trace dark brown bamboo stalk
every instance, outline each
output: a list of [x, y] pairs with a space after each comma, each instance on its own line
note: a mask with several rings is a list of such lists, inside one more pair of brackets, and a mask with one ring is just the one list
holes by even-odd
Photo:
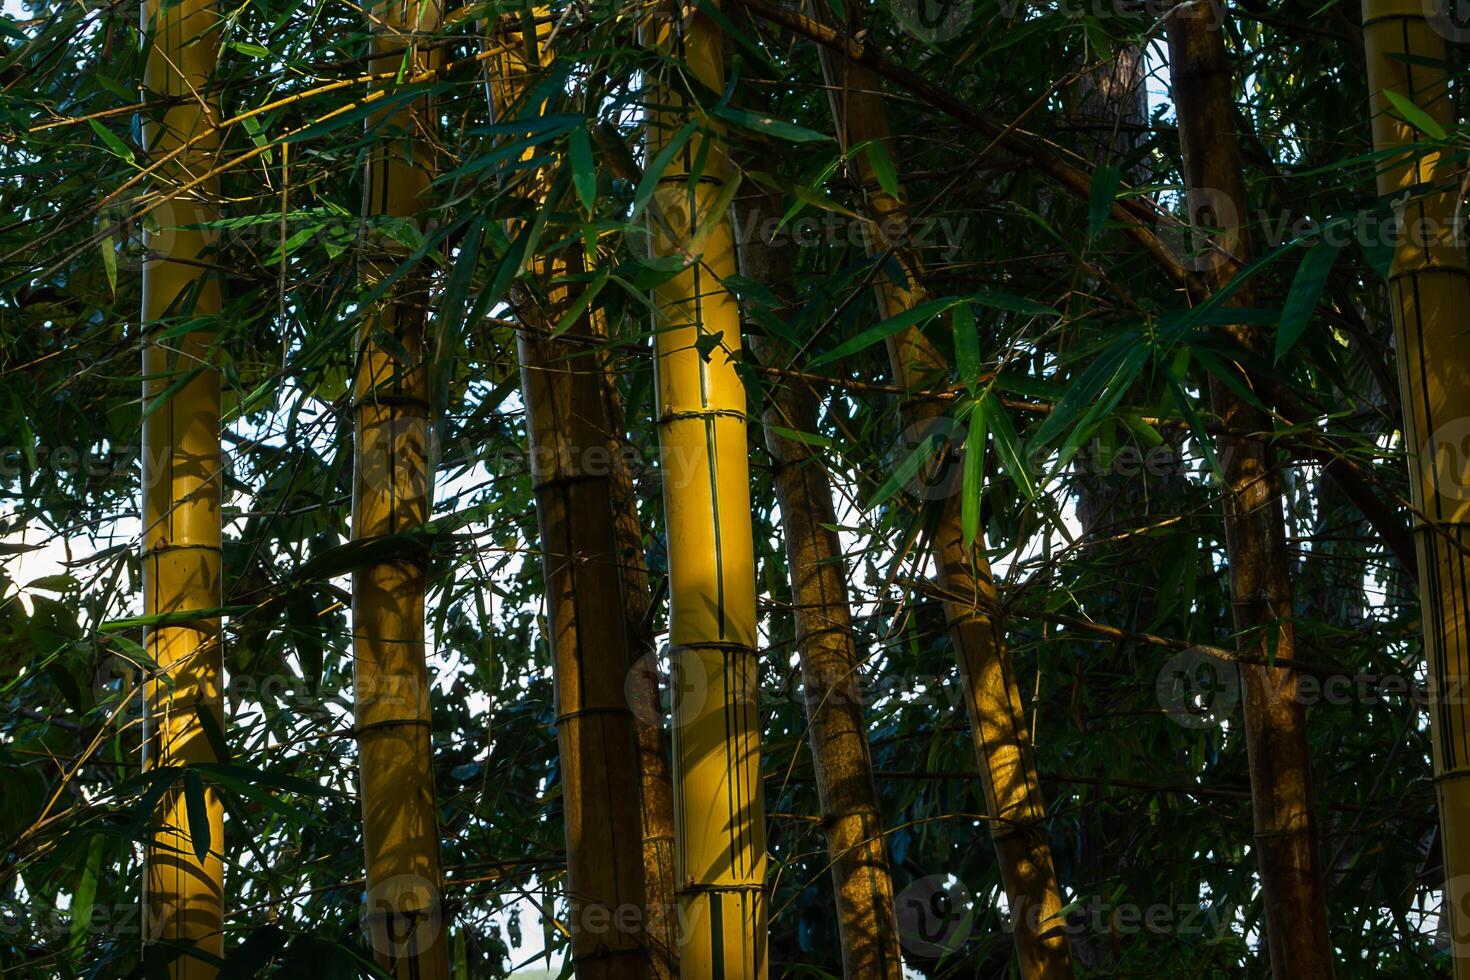
[[[810, 386], [801, 380], [771, 386], [764, 415], [766, 445], [772, 455], [795, 611], [796, 635], [812, 759], [833, 884], [844, 976], [850, 980], [900, 980], [902, 973], [892, 876], [886, 851], [859, 684], [860, 668], [847, 591], [847, 579], [837, 534], [832, 487], [822, 457], [810, 444], [778, 434], [778, 429], [809, 433], [817, 431], [817, 398]], [[794, 256], [762, 239], [757, 235], [738, 244], [741, 274], [765, 284], [790, 305], [788, 275]], [[737, 227], [758, 229], [782, 213], [766, 195], [758, 191], [736, 201]], [[757, 359], [770, 363], [782, 359], [779, 344], [752, 333], [751, 348]]]
[[[972, 737], [1014, 929], [1014, 941], [1023, 978], [1071, 978], [1074, 969], [1061, 915], [1061, 898], [1048, 840], [1045, 808], [1019, 689], [1002, 633], [996, 586], [982, 546], [972, 548], [964, 535], [962, 494], [935, 502], [939, 510], [932, 535], [931, 549], [966, 697]], [[874, 141], [887, 146], [890, 159], [894, 158], [879, 79], [873, 71], [823, 50], [823, 66], [843, 147]], [[848, 161], [865, 191], [866, 217], [874, 224], [874, 241], [892, 250], [904, 273], [903, 285], [884, 275], [878, 287], [879, 311], [887, 318], [928, 301], [916, 259], [898, 242], [888, 240], [884, 229], [908, 227], [908, 210], [903, 200], [882, 190], [867, 156], [862, 154]], [[918, 329], [908, 328], [888, 339], [892, 371], [908, 391], [920, 394], [904, 403], [904, 417], [910, 428], [931, 425], [948, 411], [945, 400], [922, 394], [948, 378], [950, 367], [943, 356]], [[831, 13], [818, 7], [818, 19], [831, 20]]]
[[[1327, 927], [1325, 894], [1311, 809], [1310, 763], [1305, 708], [1296, 694], [1297, 673], [1289, 668], [1242, 664], [1243, 706], [1253, 799], [1255, 841], [1272, 970], [1276, 977], [1309, 980], [1333, 976], [1332, 948]], [[1222, 12], [1181, 6], [1168, 19], [1170, 70], [1191, 212], [1219, 231], [1202, 232], [1204, 276], [1212, 291], [1223, 288], [1250, 259], [1251, 243], [1241, 220], [1249, 211], [1236, 128], [1232, 75], [1223, 32], [1214, 19]], [[1263, 658], [1295, 659], [1292, 589], [1279, 478], [1267, 443], [1221, 436], [1219, 453], [1225, 476], [1223, 507], [1234, 621], [1241, 653]], [[1218, 378], [1210, 378], [1210, 396], [1215, 415], [1229, 429], [1270, 431], [1273, 421]], [[1248, 283], [1226, 302], [1233, 306], [1252, 306], [1253, 292]], [[1260, 346], [1251, 327], [1236, 327], [1250, 346]]]
[[[625, 683], [633, 653], [625, 622], [626, 607], [609, 446], [612, 439], [598, 348], [587, 312], [575, 317], [560, 336], [554, 331], [577, 297], [568, 277], [581, 271], [581, 252], [574, 251], [531, 259], [527, 285], [514, 292], [513, 307], [522, 326], [518, 338], [533, 486], [540, 532], [549, 644], [552, 650], [566, 851], [572, 961], [578, 980], [641, 980], [649, 975], [639, 754]], [[496, 117], [502, 121], [542, 110], [524, 104], [526, 91], [549, 58], [541, 31], [512, 29], [499, 32], [508, 54], [492, 62], [490, 88]], [[535, 195], [542, 200], [555, 186], [545, 174], [537, 175]]]

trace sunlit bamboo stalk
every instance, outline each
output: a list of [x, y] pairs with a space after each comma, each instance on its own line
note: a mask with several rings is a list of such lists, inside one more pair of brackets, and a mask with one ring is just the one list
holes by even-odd
[[1470, 545], [1470, 456], [1464, 449], [1470, 430], [1470, 385], [1463, 368], [1470, 360], [1470, 272], [1460, 234], [1463, 170], [1453, 151], [1426, 146], [1432, 139], [1389, 102], [1388, 91], [1422, 111], [1434, 126], [1445, 127], [1454, 121], [1445, 33], [1457, 29], [1449, 14], [1455, 5], [1415, 0], [1363, 0], [1363, 28], [1375, 150], [1383, 154], [1377, 165], [1377, 190], [1399, 215], [1389, 287], [1394, 319], [1405, 445], [1410, 455], [1412, 501], [1416, 510], [1415, 532], [1425, 646], [1429, 672], [1430, 724], [1445, 884], [1441, 909], [1446, 919], [1455, 978], [1470, 980], [1470, 706], [1463, 695], [1470, 676], [1470, 571], [1465, 549]]
[[[730, 171], [720, 134], [705, 118], [673, 155], [648, 208], [651, 257], [683, 259], [683, 269], [654, 290], [656, 346], [656, 405], [669, 562], [674, 701], [673, 742], [676, 835], [674, 859], [679, 909], [681, 977], [756, 980], [767, 975], [767, 913], [764, 803], [760, 767], [753, 551], [746, 432], [746, 394], [735, 365], [741, 349], [738, 304], [723, 282], [737, 272], [729, 213], [719, 203]], [[691, 82], [718, 96], [724, 87], [723, 38], [712, 18], [693, 4], [660, 3], [644, 26], [645, 43], [665, 57], [664, 76], [649, 86], [648, 159], [656, 159], [692, 119], [686, 92]]]
[[[444, 980], [448, 975], [448, 943], [444, 917], [425, 642], [425, 554], [406, 548], [398, 554], [353, 570], [353, 646], [355, 677], [355, 729], [360, 758], [361, 798], [367, 884], [363, 921], [380, 968], [401, 980]], [[355, 458], [352, 528], [354, 541], [369, 541], [412, 532], [426, 523], [432, 507], [433, 448], [429, 375], [428, 281], [411, 273], [375, 308], [365, 311], [354, 378]], [[383, 219], [414, 219], [430, 206], [426, 193], [435, 170], [432, 136], [436, 127], [432, 104], [426, 98], [399, 105], [368, 120], [373, 139], [367, 160], [363, 209], [366, 232], [361, 270], [367, 285], [374, 285], [407, 258], [407, 249], [383, 227]], [[374, 72], [404, 65], [404, 76], [428, 70], [439, 54], [419, 51], [414, 41], [437, 31], [442, 13], [435, 0], [390, 0], [370, 8]]]
[[[197, 620], [145, 629], [145, 647], [159, 668], [146, 685], [144, 764], [150, 769], [217, 761], [217, 743], [223, 732], [221, 631], [216, 610], [221, 604], [220, 380], [212, 362], [213, 319], [220, 313], [221, 292], [218, 276], [207, 270], [218, 235], [194, 226], [218, 217], [218, 181], [212, 179], [160, 207], [156, 231], [145, 234], [146, 259], [143, 270], [143, 492], [142, 577], [145, 615], [202, 611]], [[158, 830], [145, 852], [145, 939], [191, 950], [172, 960], [168, 971], [177, 980], [214, 978], [223, 948], [223, 812], [217, 792], [188, 770], [159, 803]], [[148, 1], [142, 11], [149, 34], [144, 86], [150, 97], [190, 96], [142, 125], [148, 153], [166, 154], [218, 122], [217, 103], [203, 96], [215, 71], [219, 14], [212, 4], [198, 0], [169, 5]], [[211, 165], [218, 149], [217, 138], [200, 139], [156, 173], [165, 193]], [[159, 329], [193, 321], [198, 328], [174, 337], [158, 336]]]

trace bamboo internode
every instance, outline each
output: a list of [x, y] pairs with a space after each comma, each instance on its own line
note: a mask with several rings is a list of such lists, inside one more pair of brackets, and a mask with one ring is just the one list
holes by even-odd
[[[654, 290], [657, 418], [668, 540], [674, 685], [673, 740], [676, 833], [675, 872], [680, 912], [680, 968], [682, 977], [759, 980], [767, 975], [765, 822], [760, 767], [753, 552], [744, 387], [735, 365], [740, 352], [739, 309], [723, 281], [736, 274], [733, 228], [719, 202], [730, 170], [719, 132], [704, 128], [687, 137], [661, 176], [650, 205], [649, 234], [652, 257], [682, 257], [684, 269]], [[646, 25], [647, 42], [711, 93], [721, 92], [724, 78], [722, 36], [712, 20], [693, 6], [664, 4]], [[691, 118], [681, 83], [653, 87], [648, 127], [650, 159], [668, 146]]]
[[[422, 980], [448, 977], [448, 941], [443, 909], [438, 822], [430, 736], [431, 720], [425, 646], [425, 557], [407, 551], [353, 570], [353, 641], [356, 735], [360, 758], [363, 834], [367, 883], [363, 922], [379, 965], [396, 978]], [[354, 381], [355, 455], [352, 532], [354, 540], [367, 541], [411, 533], [426, 524], [432, 507], [433, 449], [427, 339], [427, 281], [410, 274], [364, 317]], [[363, 213], [368, 225], [361, 268], [366, 284], [373, 287], [406, 257], [406, 248], [374, 225], [375, 218], [413, 218], [428, 207], [425, 195], [435, 167], [427, 135], [434, 125], [431, 104], [423, 99], [380, 114], [368, 123], [378, 133], [366, 169]], [[433, 0], [398, 0], [372, 8], [374, 69], [412, 62], [405, 75], [428, 70], [436, 54], [416, 50], [415, 40], [437, 29], [442, 13]]]
[[1470, 272], [1461, 238], [1462, 169], [1452, 149], [1428, 146], [1432, 139], [1391, 104], [1388, 91], [1422, 111], [1435, 125], [1449, 126], [1454, 114], [1449, 85], [1446, 40], [1424, 16], [1433, 5], [1415, 0], [1364, 0], [1363, 21], [1374, 145], [1377, 152], [1377, 190], [1399, 216], [1389, 287], [1394, 317], [1405, 444], [1409, 452], [1425, 648], [1429, 669], [1430, 717], [1445, 883], [1442, 903], [1456, 978], [1470, 978], [1470, 713], [1463, 694], [1470, 672], [1470, 579], [1465, 548], [1470, 544], [1470, 458], [1464, 451], [1470, 432], [1470, 338]]
[[[218, 216], [217, 181], [208, 181], [170, 199], [160, 210], [159, 229], [144, 236], [149, 255], [143, 267], [143, 568], [144, 615], [200, 612], [197, 619], [146, 629], [145, 647], [158, 668], [146, 684], [144, 763], [150, 769], [217, 761], [216, 742], [224, 721], [221, 698], [223, 671], [218, 609], [221, 603], [220, 379], [212, 364], [213, 317], [220, 313], [220, 284], [207, 267], [217, 236], [194, 225]], [[185, 950], [168, 967], [177, 980], [214, 978], [223, 948], [223, 812], [216, 792], [187, 770], [162, 798], [157, 816], [159, 828], [145, 852], [145, 939]], [[165, 97], [204, 92], [214, 74], [218, 13], [208, 1], [188, 0], [176, 5], [144, 3], [144, 22], [150, 31], [144, 86], [150, 95]], [[148, 152], [165, 155], [219, 121], [215, 101], [195, 95], [143, 124]], [[218, 139], [199, 139], [155, 174], [166, 197], [212, 163]], [[198, 328], [169, 338], [158, 331], [193, 321]], [[205, 827], [193, 822], [202, 811]]]

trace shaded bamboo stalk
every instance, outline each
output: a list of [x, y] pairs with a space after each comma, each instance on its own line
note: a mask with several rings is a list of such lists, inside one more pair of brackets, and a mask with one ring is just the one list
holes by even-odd
[[[850, 980], [898, 980], [903, 976], [892, 875], [886, 851], [860, 687], [860, 666], [847, 591], [847, 574], [838, 537], [831, 484], [822, 456], [806, 442], [781, 435], [779, 429], [815, 434], [818, 427], [817, 396], [805, 381], [773, 384], [764, 412], [765, 439], [772, 457], [795, 612], [795, 634], [821, 820], [827, 842], [844, 976]], [[741, 274], [765, 285], [790, 308], [793, 300], [788, 275], [795, 262], [790, 250], [760, 239], [758, 234], [739, 243]], [[760, 229], [781, 216], [780, 204], [758, 189], [736, 200], [737, 228]], [[752, 336], [749, 344], [757, 359], [769, 365], [790, 357], [774, 340]]]
[[[208, 271], [218, 234], [196, 226], [219, 217], [217, 180], [208, 180], [159, 208], [159, 231], [146, 233], [142, 288], [143, 364], [142, 482], [143, 486], [142, 580], [145, 616], [201, 611], [197, 619], [145, 629], [145, 648], [159, 668], [146, 682], [144, 767], [163, 768], [218, 761], [215, 742], [223, 731], [221, 630], [217, 610], [221, 604], [220, 378], [210, 361], [213, 325], [169, 339], [154, 339], [160, 327], [218, 316], [222, 297], [217, 274]], [[217, 793], [188, 769], [159, 802], [157, 831], [144, 851], [145, 942], [163, 941], [193, 949], [170, 962], [169, 974], [177, 980], [207, 980], [217, 975], [216, 961], [223, 955], [223, 812]], [[143, 134], [149, 153], [166, 154], [195, 141], [158, 171], [160, 194], [210, 169], [218, 149], [218, 106], [210, 92], [217, 48], [218, 11], [204, 0], [167, 4], [147, 0], [142, 12], [150, 37], [143, 85], [150, 98], [172, 100], [160, 117], [144, 117]]]
[[[566, 276], [581, 272], [580, 242], [570, 251], [530, 259], [528, 286], [517, 289], [512, 301], [521, 327], [517, 336], [545, 587], [548, 639], [552, 652], [566, 853], [571, 956], [576, 976], [585, 980], [641, 980], [649, 975], [639, 751], [625, 685], [634, 655], [625, 619], [626, 607], [609, 445], [613, 441], [597, 340], [585, 311], [558, 333], [556, 328], [578, 295]], [[550, 25], [529, 11], [525, 22], [498, 32], [507, 54], [491, 62], [490, 92], [496, 120], [504, 123], [520, 115], [539, 115], [545, 106], [526, 106], [524, 96], [551, 57], [544, 46]], [[546, 169], [531, 173], [531, 205], [541, 208], [555, 188]], [[512, 236], [524, 229], [522, 222], [513, 222]]]
[[[1020, 694], [1001, 628], [997, 591], [982, 541], [972, 548], [963, 534], [962, 494], [939, 501], [931, 548], [964, 690], [974, 748], [1014, 930], [1014, 941], [1023, 978], [1072, 977], [1072, 957], [1060, 914], [1062, 904], [1047, 834], [1046, 814]], [[878, 252], [891, 246], [902, 273], [900, 284], [892, 275], [881, 275], [877, 291], [881, 315], [888, 318], [928, 301], [915, 256], [887, 234], [887, 229], [909, 227], [907, 204], [882, 190], [868, 156], [861, 154], [848, 160], [865, 191], [866, 218], [873, 224]], [[824, 49], [820, 52], [842, 146], [868, 142], [882, 144], [895, 159], [878, 76]], [[946, 359], [917, 328], [907, 328], [889, 338], [888, 352], [894, 376], [915, 396], [903, 403], [904, 420], [912, 431], [930, 425], [947, 413], [945, 401], [923, 393], [943, 386], [951, 371]], [[814, 16], [831, 24], [831, 11], [818, 6]]]
[[660, 690], [668, 682], [659, 665], [651, 620], [652, 599], [636, 491], [628, 465], [625, 414], [617, 388], [609, 371], [604, 369], [602, 379], [610, 428], [611, 488], [615, 512], [619, 561], [623, 576], [624, 626], [632, 659], [625, 687], [635, 718], [642, 818], [644, 885], [648, 906], [647, 935], [650, 957], [650, 976], [657, 980], [678, 976], [677, 920], [673, 856], [675, 833], [670, 739], [663, 718]]
[[[1296, 658], [1290, 557], [1286, 543], [1280, 479], [1266, 441], [1220, 436], [1225, 536], [1233, 614], [1239, 652], [1260, 662], [1241, 665], [1244, 722], [1251, 778], [1254, 837], [1273, 975], [1307, 980], [1334, 975], [1323, 879], [1311, 809], [1310, 759], [1305, 708], [1296, 693], [1297, 673], [1289, 668], [1261, 664]], [[1249, 211], [1236, 127], [1232, 74], [1217, 11], [1203, 4], [1176, 7], [1167, 21], [1170, 67], [1191, 216], [1200, 220], [1201, 274], [1211, 292], [1223, 288], [1252, 257], [1248, 231], [1232, 215], [1244, 217]], [[1211, 409], [1228, 431], [1271, 432], [1271, 418], [1214, 375], [1210, 378]], [[1264, 346], [1254, 327], [1234, 326], [1230, 331], [1248, 351]], [[1255, 294], [1248, 282], [1226, 301], [1226, 306], [1251, 307]]]
[[1463, 449], [1470, 427], [1470, 382], [1463, 366], [1470, 362], [1470, 270], [1458, 236], [1463, 172], [1453, 150], [1422, 146], [1429, 138], [1392, 106], [1385, 92], [1393, 92], [1445, 127], [1455, 118], [1448, 85], [1446, 32], [1455, 29], [1452, 21], [1426, 21], [1426, 11], [1445, 11], [1445, 6], [1406, 0], [1363, 0], [1363, 27], [1374, 146], [1379, 153], [1377, 191], [1399, 208], [1400, 223], [1389, 283], [1396, 339], [1405, 444], [1409, 452], [1423, 627], [1429, 671], [1430, 718], [1445, 884], [1441, 915], [1446, 917], [1455, 978], [1470, 980], [1470, 711], [1461, 695], [1470, 673], [1470, 569], [1465, 550], [1470, 543], [1470, 462]]
[[[673, 706], [675, 853], [681, 977], [759, 980], [767, 975], [767, 917], [764, 801], [760, 765], [753, 551], [744, 386], [735, 368], [741, 345], [738, 304], [723, 282], [736, 273], [733, 228], [720, 198], [730, 171], [718, 130], [705, 127], [683, 137], [649, 202], [649, 239], [652, 258], [682, 258], [684, 268], [654, 290], [656, 402], [670, 581], [672, 681], [678, 693]], [[714, 94], [724, 90], [723, 38], [709, 15], [692, 4], [660, 3], [643, 26], [645, 44], [678, 65], [684, 75]], [[684, 87], [658, 79], [649, 88], [648, 157], [655, 160], [693, 118]]]
[[[406, 547], [353, 571], [353, 648], [355, 679], [355, 731], [359, 752], [366, 876], [365, 924], [379, 967], [400, 980], [445, 980], [449, 974], [431, 738], [431, 716], [425, 648], [425, 553]], [[410, 273], [364, 316], [353, 388], [355, 454], [352, 537], [365, 543], [417, 531], [430, 518], [435, 454], [431, 441], [427, 277]], [[368, 124], [373, 139], [366, 167], [363, 212], [366, 226], [361, 267], [366, 286], [373, 287], [408, 257], [406, 249], [374, 222], [382, 218], [413, 219], [427, 208], [426, 192], [433, 177], [433, 106], [420, 98], [374, 116]], [[438, 56], [420, 49], [416, 42], [438, 30], [442, 11], [432, 0], [391, 0], [371, 8], [371, 72], [391, 72], [409, 61], [408, 75], [434, 66]]]

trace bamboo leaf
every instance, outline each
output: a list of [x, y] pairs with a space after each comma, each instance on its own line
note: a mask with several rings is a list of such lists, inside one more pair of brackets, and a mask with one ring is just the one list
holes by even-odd
[[963, 297], [947, 297], [923, 303], [883, 320], [809, 362], [809, 367], [814, 369], [821, 366], [838, 361], [885, 339], [899, 332], [922, 324], [963, 302]]
[[880, 186], [889, 196], [897, 199], [899, 195], [899, 185], [895, 165], [883, 141], [874, 139], [864, 147], [868, 160], [874, 171], [874, 175]]
[[1037, 491], [1031, 471], [1022, 449], [1019, 438], [1009, 414], [997, 395], [992, 391], [987, 391], [978, 406], [979, 412], [983, 415], [1000, 464], [1028, 499], [1036, 499]]
[[184, 772], [184, 797], [190, 839], [193, 851], [197, 859], [202, 862], [208, 854], [212, 843], [210, 822], [204, 783], [200, 773], [191, 767], [185, 767]]
[[132, 150], [117, 136], [109, 130], [97, 119], [88, 119], [90, 127], [99, 137], [110, 151], [116, 156], [130, 164], [135, 164], [135, 157]]
[[968, 303], [960, 303], [954, 308], [951, 319], [957, 369], [960, 382], [966, 386], [972, 394], [977, 390], [981, 371], [978, 332], [973, 310]]
[[590, 214], [594, 211], [597, 189], [597, 176], [592, 155], [590, 138], [586, 126], [572, 128], [570, 136], [570, 160], [572, 168], [572, 181], [578, 197], [586, 211]]
[[979, 537], [984, 473], [984, 459], [987, 434], [986, 429], [986, 418], [983, 412], [972, 411], [965, 448], [962, 499], [962, 536], [964, 546], [968, 549]]
[[1391, 89], [1385, 88], [1382, 93], [1404, 120], [1435, 140], [1442, 141], [1447, 138], [1447, 133], [1441, 124], [1435, 120], [1421, 107], [1409, 99]]
[[646, 207], [659, 183], [674, 157], [685, 145], [697, 129], [697, 123], [692, 121], [684, 125], [652, 160], [644, 171], [634, 195], [633, 205], [628, 219], [630, 223], [638, 218]]
[[1119, 187], [1121, 183], [1121, 168], [1114, 164], [1105, 164], [1096, 168], [1093, 174], [1089, 195], [1089, 216], [1088, 239], [1095, 239], [1105, 226]]
[[726, 105], [715, 109], [712, 115], [743, 129], [791, 142], [801, 143], [828, 142], [832, 138], [826, 134], [762, 113], [753, 112]]
[[106, 840], [102, 833], [91, 835], [79, 879], [74, 892], [70, 909], [71, 923], [70, 934], [72, 947], [79, 950], [85, 947], [91, 923]]
[[1306, 330], [1335, 263], [1341, 245], [1325, 238], [1311, 247], [1301, 261], [1285, 302], [1276, 338], [1275, 359], [1277, 363], [1291, 350]]

